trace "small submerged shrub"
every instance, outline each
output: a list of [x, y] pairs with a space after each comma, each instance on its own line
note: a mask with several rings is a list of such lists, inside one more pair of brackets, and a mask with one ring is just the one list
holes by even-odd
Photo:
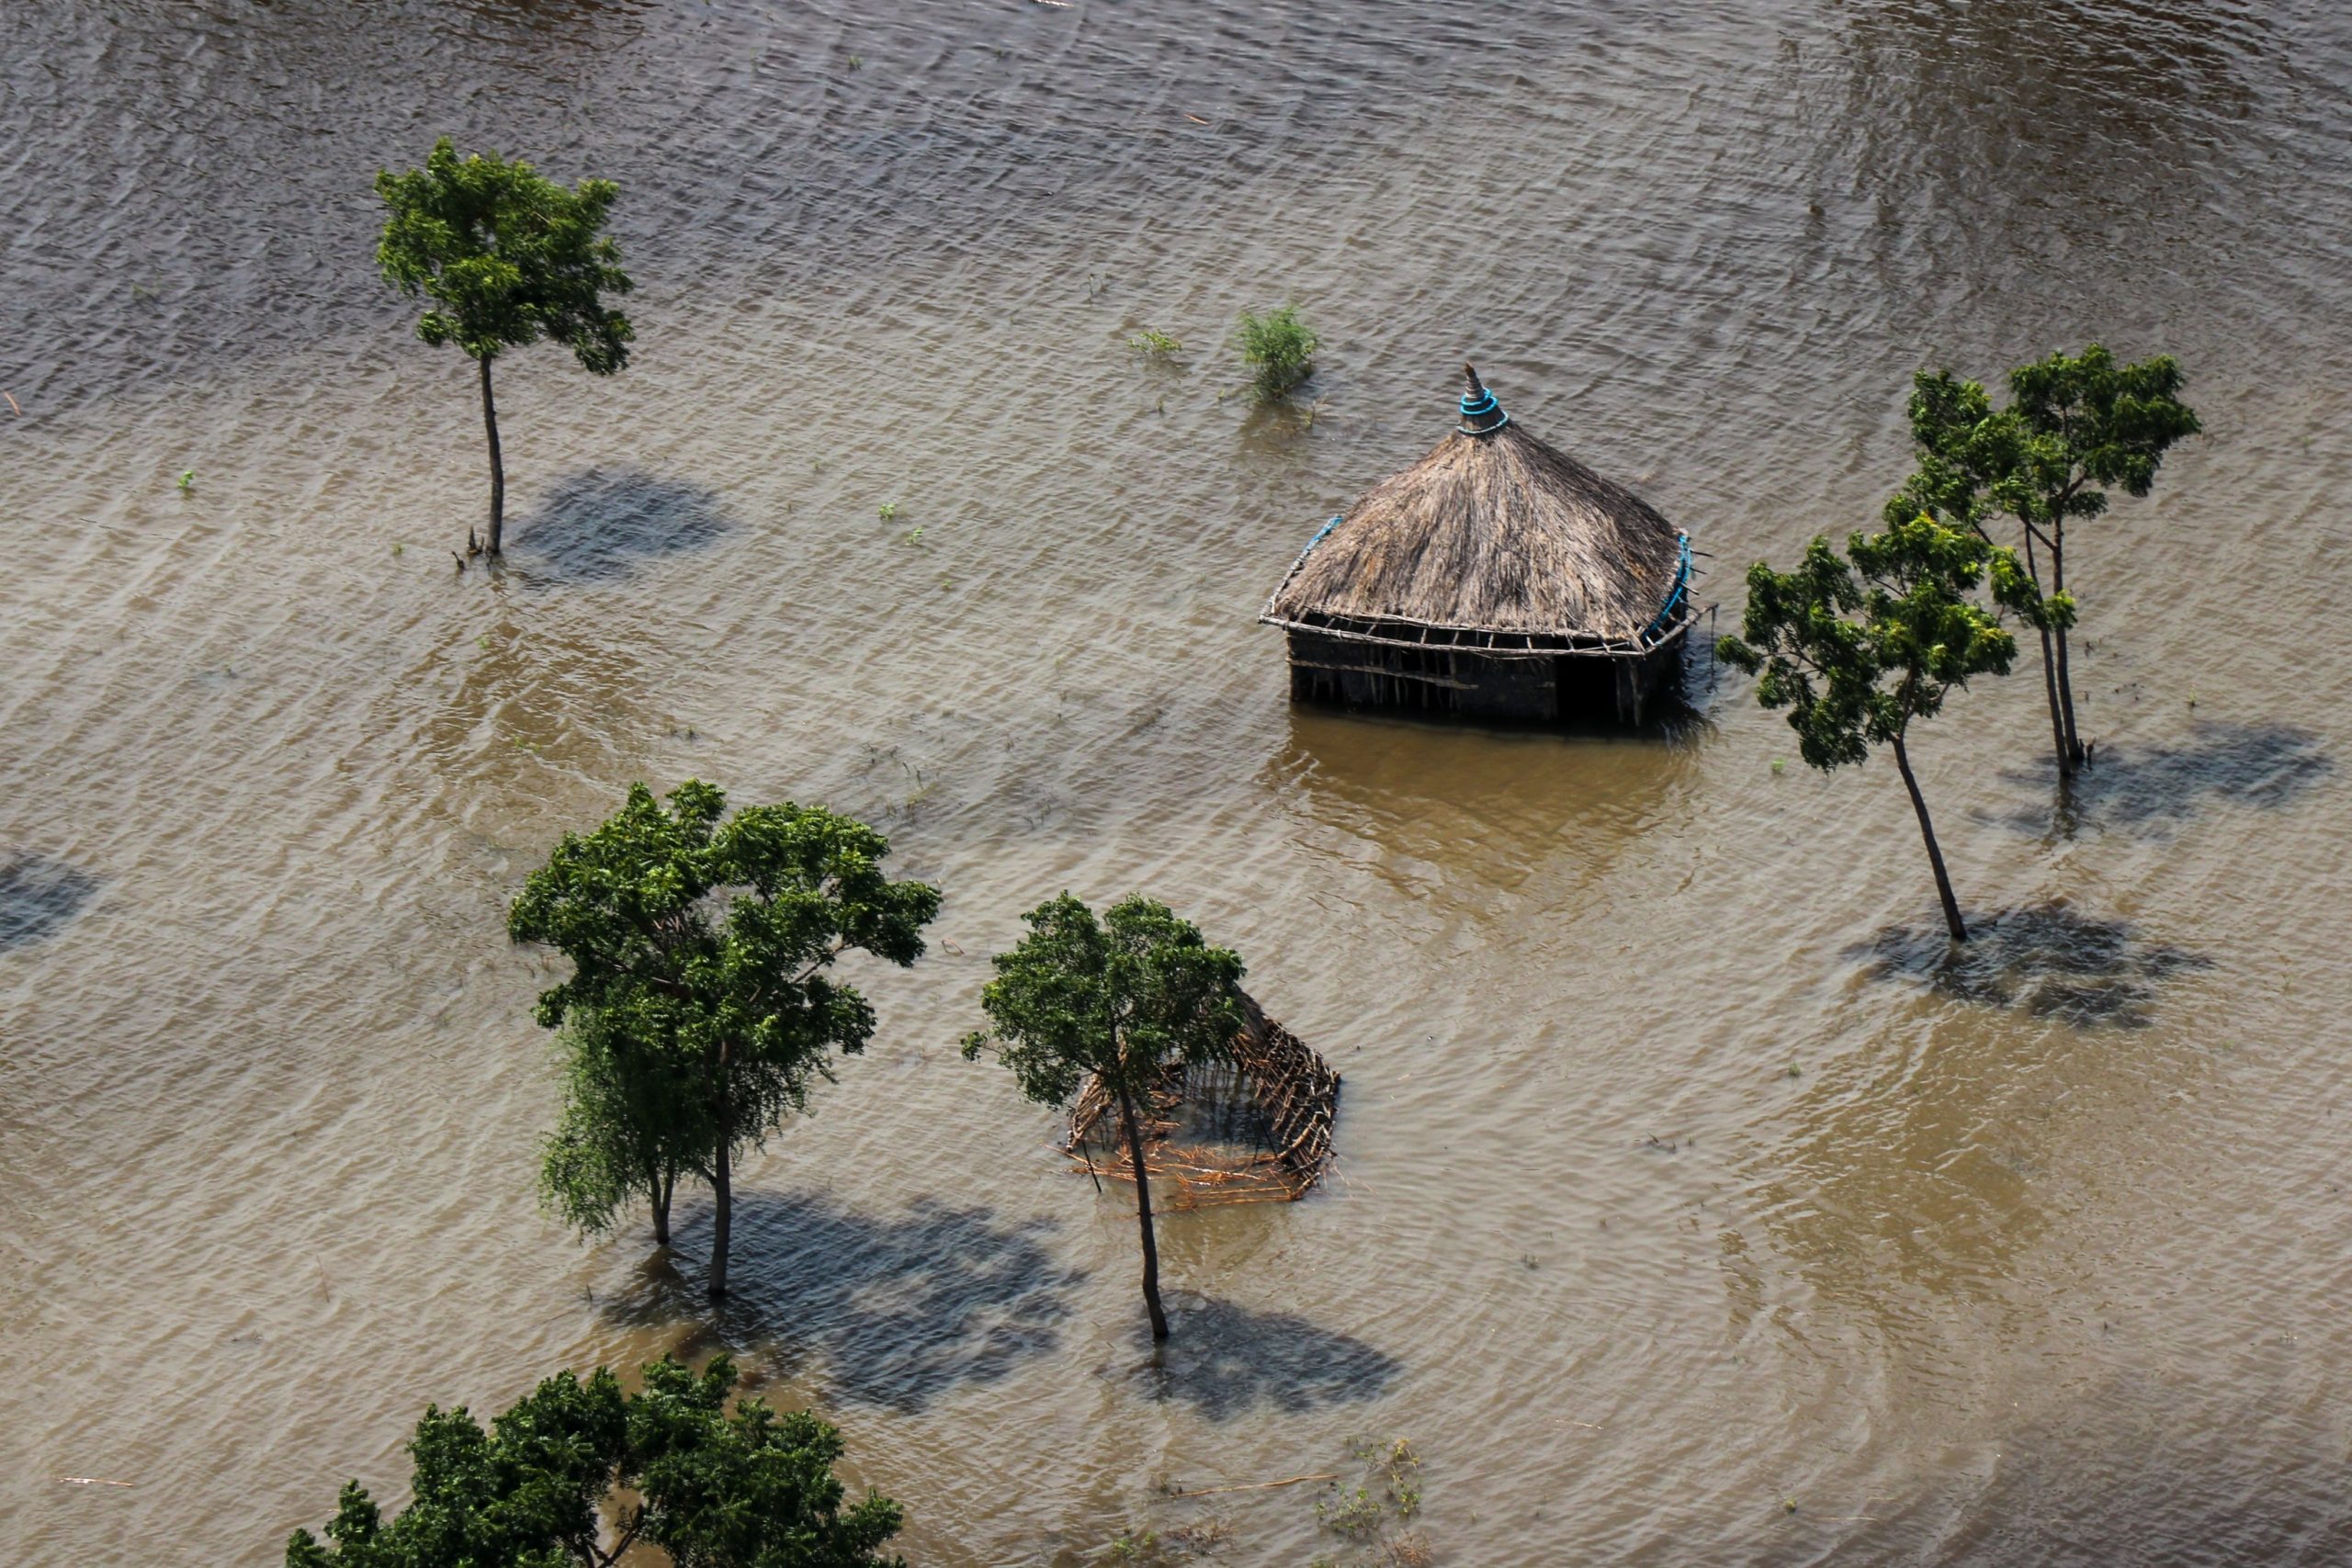
[[1317, 333], [1300, 319], [1294, 305], [1283, 305], [1260, 315], [1246, 311], [1240, 315], [1235, 336], [1236, 344], [1245, 364], [1251, 368], [1251, 389], [1260, 400], [1277, 400], [1307, 378], [1314, 370], [1313, 358], [1320, 345]]

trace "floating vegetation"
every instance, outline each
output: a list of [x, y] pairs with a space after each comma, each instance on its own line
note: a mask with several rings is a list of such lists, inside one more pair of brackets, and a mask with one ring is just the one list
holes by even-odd
[[1128, 347], [1133, 353], [1150, 357], [1164, 357], [1182, 352], [1183, 344], [1175, 336], [1159, 331], [1145, 329], [1128, 339]]
[[176, 482], [176, 488], [183, 493], [192, 492], [193, 483], [193, 468], [183, 471]]
[[893, 521], [899, 516], [900, 510], [899, 503], [893, 502], [884, 502], [878, 508], [878, 515], [881, 521], [888, 523]]
[[1403, 1528], [1421, 1511], [1421, 1460], [1410, 1441], [1400, 1438], [1383, 1442], [1360, 1440], [1350, 1445], [1349, 1454], [1365, 1468], [1363, 1479], [1351, 1489], [1335, 1485], [1314, 1506], [1320, 1528], [1351, 1542], [1340, 1554], [1317, 1556], [1309, 1568], [1423, 1568], [1434, 1560], [1428, 1539], [1420, 1531]]

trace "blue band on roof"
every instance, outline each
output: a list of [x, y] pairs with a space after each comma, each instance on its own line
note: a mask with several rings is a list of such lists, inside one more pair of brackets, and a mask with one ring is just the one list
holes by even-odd
[[1642, 634], [1645, 641], [1665, 624], [1684, 601], [1693, 569], [1691, 547], [1688, 533], [1678, 533], [1679, 564], [1673, 585], [1662, 609]]

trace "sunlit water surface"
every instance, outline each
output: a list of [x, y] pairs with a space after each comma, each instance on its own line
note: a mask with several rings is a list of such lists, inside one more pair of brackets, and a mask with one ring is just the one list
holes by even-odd
[[[842, 1423], [852, 1477], [904, 1501], [913, 1562], [1083, 1564], [1123, 1530], [1224, 1519], [1227, 1562], [1298, 1563], [1321, 1550], [1311, 1484], [1183, 1501], [1163, 1493], [1352, 1469], [1351, 1438], [1408, 1437], [1426, 1459], [1423, 1532], [1445, 1564], [2352, 1561], [2346, 885], [2347, 687], [2352, 26], [2324, 2], [1238, 5], [12, 1], [0, 10], [0, 1545], [25, 1562], [266, 1562], [356, 1474], [396, 1500], [426, 1401], [496, 1408], [552, 1370], [727, 1347], [775, 1396]], [[1965, 966], [1941, 969], [1924, 863], [1890, 771], [1814, 776], [1737, 680], [1694, 670], [1694, 716], [1637, 739], [1479, 735], [1293, 713], [1260, 602], [1320, 519], [1442, 436], [1465, 355], [1529, 427], [1641, 489], [1713, 555], [1705, 597], [1736, 611], [1743, 563], [1868, 521], [1906, 468], [1900, 399], [1920, 364], [1981, 374], [2086, 339], [2181, 356], [2210, 433], [2077, 545], [2088, 787], [2059, 807], [2030, 675], [1968, 694], [1917, 748], [1964, 900], [1996, 929]], [[876, 1041], [743, 1176], [736, 1303], [700, 1306], [701, 1213], [666, 1270], [637, 1233], [583, 1250], [534, 1206], [535, 1147], [553, 1097], [528, 1001], [550, 967], [503, 938], [503, 906], [557, 834], [688, 774], [865, 815], [947, 896], [932, 957], [871, 979]], [[1345, 1072], [1339, 1176], [1308, 1201], [1170, 1217], [1177, 1337], [1155, 1364], [1136, 1302], [1132, 1219], [1055, 1157], [1051, 1118], [952, 1048], [1021, 909], [1062, 889], [1164, 897], [1249, 958], [1254, 992]], [[438, 132], [619, 183], [638, 355], [611, 382], [535, 350], [502, 371], [514, 536], [503, 572], [451, 565], [486, 488], [469, 367], [416, 342], [372, 269], [375, 170], [415, 162]], [[1245, 412], [1221, 337], [1237, 310], [1289, 298], [1327, 334], [1314, 411]], [[1147, 326], [1187, 344], [1163, 367], [1123, 346]]]

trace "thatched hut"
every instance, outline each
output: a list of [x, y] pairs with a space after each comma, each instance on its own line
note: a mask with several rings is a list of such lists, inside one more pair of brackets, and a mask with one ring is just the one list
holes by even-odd
[[1518, 722], [1609, 720], [1638, 726], [1654, 694], [1679, 679], [1682, 647], [1692, 620], [1690, 541], [1642, 499], [1538, 439], [1508, 415], [1468, 365], [1457, 428], [1419, 462], [1374, 486], [1309, 540], [1260, 616], [1286, 631], [1294, 701]]

